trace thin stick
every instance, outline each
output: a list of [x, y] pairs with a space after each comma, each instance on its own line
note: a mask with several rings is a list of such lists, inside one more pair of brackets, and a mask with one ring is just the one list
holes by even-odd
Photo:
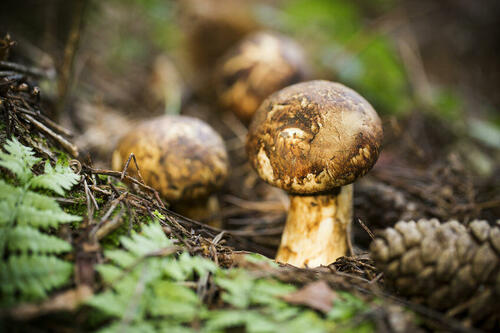
[[358, 218], [358, 222], [367, 233], [372, 240], [376, 239], [375, 238], [375, 236], [373, 232], [363, 223], [361, 219]]
[[44, 77], [51, 78], [49, 73], [38, 68], [32, 67], [28, 67], [20, 64], [4, 61], [0, 61], [0, 68], [3, 68], [12, 70], [21, 73], [38, 77]]
[[50, 136], [55, 140], [67, 151], [75, 158], [79, 156], [78, 148], [74, 145], [65, 139], [60, 135], [56, 133], [35, 119], [31, 116], [25, 113], [24, 117], [28, 120], [34, 125], [42, 131], [44, 132]]
[[140, 172], [140, 169], [135, 156], [133, 153], [131, 153], [128, 158], [121, 175], [120, 180], [124, 180], [123, 179], [129, 166], [131, 160], [132, 158], [136, 167], [139, 178], [139, 180], [143, 183], [145, 183], [142, 176]]
[[98, 240], [102, 239], [115, 230], [123, 223], [124, 219], [122, 219], [122, 217], [125, 213], [125, 209], [121, 209], [117, 215], [111, 220], [107, 223], [103, 224], [102, 227], [97, 230], [95, 234], [95, 238]]
[[92, 204], [90, 191], [87, 182], [85, 178], [84, 181], [84, 188], [86, 197], [87, 205], [87, 214], [89, 225], [93, 224], [93, 217], [94, 209], [93, 211], [94, 206]]
[[128, 193], [129, 192], [124, 192], [117, 198], [113, 200], [109, 208], [106, 212], [102, 217], [98, 224], [93, 228], [89, 234], [89, 239], [94, 240], [97, 238], [96, 235], [99, 230], [103, 224], [107, 221], [115, 209], [127, 195]]
[[33, 111], [17, 106], [16, 105], [15, 109], [20, 112], [23, 113], [31, 115], [31, 116], [39, 118], [53, 129], [61, 134], [71, 137], [73, 136], [73, 133], [67, 129], [59, 125], [42, 114], [38, 112]]

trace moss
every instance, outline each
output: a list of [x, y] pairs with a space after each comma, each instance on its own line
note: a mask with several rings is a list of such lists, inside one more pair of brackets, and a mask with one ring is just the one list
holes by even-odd
[[[151, 221], [150, 217], [139, 214], [135, 214], [135, 221], [133, 218], [131, 222], [131, 217], [129, 213], [125, 211], [125, 213], [122, 217], [124, 220], [122, 224], [115, 230], [101, 240], [100, 243], [103, 249], [110, 249], [118, 247], [120, 244], [120, 238], [123, 236], [129, 236], [129, 227], [130, 223], [131, 223], [133, 231], [139, 232], [143, 225], [148, 225]], [[118, 209], [113, 213], [111, 218], [117, 214], [118, 214], [119, 210]], [[133, 212], [136, 210], [132, 209], [130, 210]]]

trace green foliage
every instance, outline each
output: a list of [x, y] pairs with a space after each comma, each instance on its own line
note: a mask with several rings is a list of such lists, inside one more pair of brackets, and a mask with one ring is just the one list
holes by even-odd
[[3, 148], [7, 152], [0, 152], [0, 166], [4, 167], [10, 171], [24, 184], [28, 182], [33, 175], [31, 169], [34, 165], [40, 161], [40, 159], [35, 157], [33, 150], [29, 147], [23, 146], [18, 140], [14, 138], [13, 140], [7, 140], [7, 141]]
[[61, 224], [79, 220], [82, 218], [64, 212], [52, 197], [32, 191], [36, 189], [49, 190], [61, 195], [79, 181], [79, 177], [73, 173], [69, 167], [59, 164], [54, 168], [47, 161], [45, 165], [45, 174], [35, 175], [31, 170], [41, 159], [37, 158], [31, 148], [24, 146], [15, 139], [8, 140], [4, 146], [5, 152], [0, 152], [0, 165], [12, 173], [17, 179], [16, 185], [9, 184], [0, 179], [0, 255], [4, 259], [0, 263], [0, 289], [3, 305], [11, 304], [18, 301], [39, 299], [46, 296], [46, 292], [63, 285], [67, 282], [72, 272], [72, 264], [62, 260], [54, 255], [71, 251], [71, 245], [58, 237], [45, 233], [39, 230], [57, 226]]
[[[86, 303], [110, 324], [102, 328], [100, 332], [117, 332], [126, 329], [143, 332], [191, 332], [195, 330], [205, 332], [220, 332], [233, 328], [243, 328], [248, 332], [327, 332], [335, 328], [347, 318], [351, 318], [368, 308], [362, 301], [346, 293], [339, 305], [342, 316], [332, 314], [333, 320], [327, 320], [315, 312], [286, 302], [280, 297], [296, 290], [294, 286], [269, 278], [258, 277], [250, 271], [241, 268], [223, 269], [216, 267], [212, 261], [198, 256], [192, 256], [185, 252], [179, 253], [172, 240], [168, 239], [158, 223], [154, 222], [143, 227], [142, 232], [120, 239], [123, 248], [105, 251], [106, 263], [97, 267], [105, 287], [103, 291], [95, 296]], [[206, 281], [209, 275], [213, 276], [214, 283], [221, 290], [220, 297], [224, 305], [224, 309], [208, 310], [194, 290], [200, 281]], [[267, 260], [257, 256], [250, 256], [249, 261], [262, 263]]]
[[51, 190], [60, 195], [64, 195], [65, 191], [69, 190], [77, 183], [79, 178], [78, 175], [74, 174], [71, 169], [60, 164], [57, 164], [55, 168], [52, 167], [50, 163], [46, 160], [44, 174], [39, 175], [34, 177], [31, 182], [31, 188], [39, 188]]
[[203, 309], [203, 305], [194, 292], [184, 284], [187, 280], [206, 275], [216, 269], [214, 262], [197, 257], [192, 257], [187, 254], [182, 254], [178, 259], [171, 255], [176, 249], [172, 241], [166, 237], [158, 222], [143, 227], [141, 234], [135, 234], [131, 237], [121, 237], [121, 243], [124, 249], [109, 250], [104, 253], [109, 262], [97, 267], [105, 284], [110, 287], [90, 300], [87, 304], [100, 311], [108, 318], [114, 318], [119, 320], [102, 331], [114, 331], [122, 324], [140, 327], [146, 331], [153, 329], [158, 332], [161, 327], [182, 329], [182, 324], [187, 324], [197, 318]]
[[377, 107], [378, 111], [384, 113], [400, 113], [408, 111], [411, 101], [411, 97], [404, 67], [395, 49], [388, 38], [371, 30], [366, 29], [357, 5], [351, 2], [342, 0], [291, 0], [284, 5], [283, 12], [278, 18], [280, 28], [289, 31], [303, 39], [307, 40], [318, 67], [333, 74], [335, 78], [357, 90]]
[[461, 98], [458, 94], [451, 90], [447, 89], [438, 89], [434, 89], [431, 103], [437, 112], [438, 116], [440, 116], [446, 121], [455, 121], [463, 119], [462, 108], [463, 110], [463, 102]]
[[334, 300], [334, 305], [331, 311], [327, 315], [328, 318], [340, 322], [344, 322], [352, 318], [357, 312], [369, 310], [368, 309], [367, 305], [360, 299], [347, 292], [338, 292], [338, 298]]
[[70, 276], [72, 271], [72, 265], [53, 256], [39, 255], [13, 255], [9, 256], [8, 260], [0, 263], [0, 279], [1, 283], [0, 287], [3, 294], [10, 296], [19, 291], [22, 295], [32, 299], [43, 298], [47, 291], [65, 284]]
[[45, 234], [32, 227], [24, 226], [15, 226], [9, 232], [9, 237], [6, 242], [8, 250], [12, 252], [19, 252], [24, 254], [33, 253], [43, 253], [47, 254], [54, 253], [61, 253], [71, 251], [71, 245], [67, 242], [55, 236]]

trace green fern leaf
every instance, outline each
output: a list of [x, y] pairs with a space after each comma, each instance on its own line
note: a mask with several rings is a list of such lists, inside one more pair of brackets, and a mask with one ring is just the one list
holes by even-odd
[[[156, 333], [158, 332], [152, 324], [147, 322], [134, 323], [132, 324], [127, 323], [117, 322], [106, 327], [98, 331], [98, 333], [121, 333], [125, 332], [144, 333]], [[166, 332], [175, 333], [168, 330]]]
[[148, 269], [147, 265], [142, 264], [137, 266], [130, 272], [126, 272], [120, 280], [116, 281], [112, 284], [112, 289], [106, 291], [93, 297], [87, 301], [87, 304], [99, 310], [105, 315], [109, 317], [126, 318], [132, 322], [137, 322], [144, 318], [147, 304], [151, 297], [151, 291], [147, 287], [151, 281], [150, 276], [151, 270]]
[[46, 292], [61, 286], [67, 282], [72, 273], [72, 265], [69, 263], [52, 256], [36, 255], [29, 256], [27, 255], [10, 256], [7, 261], [0, 262], [0, 289], [3, 294], [11, 294], [20, 291], [25, 299], [38, 299], [46, 296]]
[[194, 277], [194, 273], [198, 274], [199, 277], [204, 276], [211, 272], [215, 272], [217, 269], [217, 265], [213, 262], [207, 259], [197, 256], [190, 256], [188, 252], [184, 252], [179, 255], [178, 259], [169, 259], [161, 268], [164, 273], [169, 277], [177, 281], [181, 281], [191, 279]]
[[175, 258], [169, 258], [165, 260], [165, 264], [161, 267], [162, 271], [167, 277], [172, 279], [176, 281], [183, 281], [187, 279], [189, 272], [187, 272], [184, 268], [179, 262], [180, 261], [173, 259]]
[[110, 285], [115, 282], [120, 278], [123, 276], [124, 272], [122, 269], [113, 265], [107, 264], [96, 265], [96, 270], [98, 271], [101, 276], [102, 280], [107, 284]]
[[17, 139], [13, 138], [12, 140], [7, 140], [5, 145], [3, 146], [7, 153], [3, 152], [0, 152], [0, 166], [1, 166], [7, 169], [17, 176], [17, 177], [24, 185], [28, 182], [33, 175], [31, 168], [42, 159], [36, 158], [32, 148], [22, 145]]
[[86, 304], [95, 308], [99, 310], [108, 316], [119, 318], [124, 314], [127, 308], [127, 305], [130, 299], [130, 295], [118, 294], [110, 290], [109, 290], [96, 295], [95, 295], [86, 302]]
[[152, 297], [150, 306], [148, 306], [149, 312], [154, 316], [165, 316], [172, 320], [179, 322], [189, 322], [195, 319], [200, 311], [201, 303], [195, 292], [187, 287], [178, 284], [173, 282], [162, 280], [164, 281], [158, 281], [152, 285], [154, 297]]
[[16, 211], [16, 207], [17, 201], [21, 199], [22, 193], [22, 189], [11, 186], [7, 184], [2, 180], [0, 180], [0, 226], [3, 225], [14, 222]]
[[61, 253], [71, 251], [71, 245], [67, 242], [55, 236], [44, 234], [33, 228], [25, 226], [15, 226], [17, 227], [6, 229], [8, 228], [0, 228], [0, 233], [7, 234], [7, 248], [11, 251], [19, 251], [23, 253], [30, 251], [33, 253]]
[[149, 225], [145, 226], [140, 234], [134, 234], [130, 237], [121, 237], [120, 240], [121, 244], [129, 251], [135, 255], [139, 257], [150, 254], [161, 249], [166, 248], [173, 245], [172, 241], [167, 238], [161, 226], [157, 223], [152, 223]]
[[78, 183], [80, 177], [73, 172], [69, 167], [58, 164], [53, 168], [49, 162], [50, 161], [46, 161], [45, 167], [44, 174], [38, 175], [34, 177], [30, 182], [30, 187], [34, 189], [40, 188], [54, 191], [56, 193], [62, 196], [68, 190]]
[[135, 263], [137, 262], [138, 258], [134, 255], [127, 251], [121, 250], [117, 249], [119, 250], [108, 250], [104, 252], [105, 256], [117, 265], [123, 268], [127, 268], [131, 266]]
[[52, 198], [29, 191], [27, 191], [23, 198], [22, 205], [17, 207], [17, 218], [18, 224], [42, 228], [55, 227], [62, 223], [66, 223], [70, 222], [79, 221], [83, 218], [66, 213], [61, 209], [56, 201]]
[[174, 323], [171, 322], [167, 320], [164, 320], [159, 323], [158, 327], [157, 332], [166, 333], [189, 333], [204, 332], [208, 333], [208, 331], [202, 330], [196, 330], [186, 327], [181, 326], [181, 325], [174, 322]]
[[[71, 276], [73, 265], [49, 254], [63, 253], [71, 250], [71, 245], [65, 241], [54, 236], [42, 233], [37, 228], [55, 227], [62, 223], [81, 220], [81, 217], [65, 213], [54, 199], [28, 190], [29, 185], [35, 188], [49, 188], [60, 194], [64, 194], [64, 189], [69, 189], [75, 182], [76, 175], [58, 165], [54, 170], [47, 161], [46, 168], [46, 177], [34, 177], [31, 168], [41, 160], [35, 157], [32, 149], [21, 144], [16, 140], [8, 140], [4, 147], [5, 152], [0, 152], [0, 165], [11, 171], [23, 185], [16, 188], [0, 179], [0, 296], [2, 304], [11, 304], [26, 300], [42, 299], [50, 291], [65, 284]], [[5, 249], [11, 251], [5, 256]], [[34, 185], [30, 184], [33, 179]]]
[[251, 293], [255, 282], [253, 277], [244, 270], [240, 269], [235, 269], [223, 274], [222, 273], [215, 277], [215, 283], [225, 290], [222, 296], [223, 300], [237, 308], [246, 308], [250, 305], [251, 297]]
[[279, 296], [289, 294], [297, 289], [292, 285], [286, 284], [273, 279], [259, 279], [254, 285], [250, 294], [250, 303], [253, 305], [264, 305], [269, 306], [275, 308], [282, 308], [287, 306], [287, 303], [280, 299]]
[[219, 311], [209, 311], [207, 320], [208, 319], [205, 325], [205, 329], [208, 331], [217, 331], [227, 329], [232, 327], [245, 326], [248, 320], [248, 310], [221, 310]]
[[183, 252], [179, 257], [178, 261], [180, 265], [187, 275], [188, 278], [191, 278], [193, 276], [193, 272], [197, 273], [200, 277], [216, 271], [217, 266], [214, 262], [202, 257], [198, 256], [190, 256], [188, 252]]

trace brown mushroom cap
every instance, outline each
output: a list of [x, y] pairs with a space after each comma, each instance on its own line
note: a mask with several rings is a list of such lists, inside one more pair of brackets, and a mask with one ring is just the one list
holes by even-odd
[[382, 139], [382, 128], [380, 119], [370, 104], [357, 93], [341, 84], [327, 81], [310, 81], [293, 85], [276, 92], [264, 101], [256, 113], [249, 129], [246, 147], [250, 162], [262, 179], [291, 193], [302, 194], [311, 194], [326, 191], [351, 183], [371, 169], [378, 157]]
[[[127, 133], [120, 141], [113, 155], [112, 165], [113, 169], [121, 171], [130, 154], [134, 153], [145, 183], [156, 188], [165, 199], [172, 201], [194, 199], [207, 196], [222, 185], [228, 173], [228, 159], [223, 140], [209, 125], [198, 119], [185, 116], [163, 116], [142, 123]], [[127, 171], [133, 176], [137, 176], [135, 165], [131, 162]]]
[[221, 104], [232, 111], [243, 120], [247, 121], [251, 119], [256, 110], [264, 99], [274, 92], [293, 83], [300, 82], [306, 75], [306, 64], [301, 47], [292, 40], [284, 36], [274, 33], [260, 32], [248, 36], [227, 53], [218, 66], [216, 73], [216, 89]]

